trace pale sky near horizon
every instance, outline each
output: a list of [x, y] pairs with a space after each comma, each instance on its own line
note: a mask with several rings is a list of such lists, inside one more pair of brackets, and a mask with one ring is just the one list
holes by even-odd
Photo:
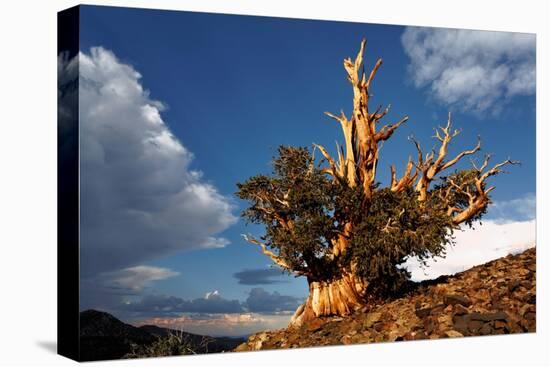
[[367, 37], [366, 66], [369, 70], [379, 56], [384, 60], [373, 85], [373, 104], [392, 104], [387, 122], [395, 122], [406, 114], [411, 118], [382, 148], [378, 180], [387, 185], [390, 163], [396, 163], [399, 173], [415, 149], [406, 138], [412, 134], [429, 148], [434, 127], [445, 123], [448, 110], [453, 112], [454, 125], [462, 130], [449, 154], [474, 146], [480, 134], [484, 152], [494, 153], [495, 162], [511, 157], [523, 164], [509, 168], [510, 173], [490, 179], [497, 187], [492, 194], [494, 201], [483, 224], [456, 234], [457, 243], [444, 259], [423, 270], [411, 260], [408, 264], [416, 280], [447, 274], [535, 245], [535, 36], [526, 34], [425, 28], [121, 8], [81, 6], [81, 52], [79, 60], [80, 83], [82, 215], [81, 309], [97, 308], [134, 324], [151, 323], [209, 335], [246, 335], [259, 330], [282, 327], [307, 294], [306, 280], [282, 275], [256, 247], [242, 241], [241, 233], [262, 234], [262, 227], [246, 225], [239, 215], [246, 205], [235, 197], [236, 184], [255, 174], [271, 172], [269, 164], [279, 144], [309, 146], [315, 142], [333, 148], [335, 140], [341, 141], [340, 128], [322, 112], [350, 111], [352, 93], [341, 63], [344, 57], [356, 55], [361, 37]]

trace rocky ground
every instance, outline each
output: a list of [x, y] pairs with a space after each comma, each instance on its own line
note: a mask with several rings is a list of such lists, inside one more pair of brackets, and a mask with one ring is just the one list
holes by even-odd
[[347, 318], [336, 317], [317, 320], [298, 329], [285, 329], [258, 333], [253, 335], [244, 343], [238, 346], [234, 351], [245, 351], [265, 349], [295, 348], [315, 346], [411, 340], [447, 338], [470, 336], [536, 332], [536, 249], [532, 248], [520, 254], [507, 256], [449, 277], [441, 277], [435, 280], [420, 283], [418, 287], [402, 298], [364, 308]]

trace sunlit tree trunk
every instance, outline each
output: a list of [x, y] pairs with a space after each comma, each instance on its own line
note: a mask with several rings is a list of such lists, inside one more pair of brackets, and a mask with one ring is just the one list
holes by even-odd
[[309, 289], [309, 295], [303, 305], [299, 307], [290, 321], [290, 325], [295, 327], [300, 326], [307, 322], [320, 317], [331, 316], [345, 316], [351, 314], [359, 307], [364, 306], [363, 288], [363, 284], [362, 280], [352, 273], [346, 273], [335, 278], [322, 281], [308, 279]]
[[[322, 172], [331, 176], [335, 183], [352, 188], [361, 188], [363, 195], [362, 210], [366, 212], [372, 200], [375, 185], [380, 150], [384, 142], [389, 139], [400, 126], [408, 121], [407, 115], [396, 123], [379, 126], [379, 122], [389, 113], [389, 106], [384, 109], [380, 106], [373, 111], [369, 111], [370, 87], [376, 73], [382, 64], [382, 60], [378, 59], [370, 73], [366, 75], [363, 64], [363, 57], [366, 41], [363, 40], [355, 60], [347, 57], [344, 61], [344, 67], [353, 90], [353, 110], [349, 118], [342, 111], [338, 116], [328, 112], [324, 114], [340, 123], [343, 133], [345, 146], [337, 146], [337, 160], [330, 155], [326, 148], [320, 145], [314, 145], [314, 149], [320, 151], [328, 165]], [[268, 256], [279, 266], [298, 276], [307, 276], [309, 287], [309, 294], [305, 302], [296, 312], [291, 321], [291, 326], [299, 326], [313, 319], [325, 316], [346, 316], [365, 303], [365, 293], [368, 284], [357, 272], [354, 263], [325, 279], [319, 279], [313, 276], [307, 267], [298, 269], [288, 264], [277, 254], [269, 250], [265, 244], [249, 236], [244, 236], [248, 241], [261, 247], [264, 254]], [[451, 159], [447, 160], [448, 145], [461, 131], [451, 129], [451, 114], [446, 126], [436, 129], [435, 139], [440, 143], [439, 149], [424, 155], [418, 142], [411, 137], [417, 149], [418, 157], [416, 163], [410, 156], [402, 177], [398, 178], [395, 167], [391, 166], [391, 181], [389, 188], [394, 192], [403, 192], [411, 187], [417, 194], [416, 199], [422, 204], [428, 199], [430, 184], [441, 172], [453, 166], [464, 157], [478, 152], [481, 148], [480, 142], [470, 150], [463, 151]], [[450, 180], [447, 190], [438, 193], [442, 203], [447, 205], [447, 213], [451, 218], [452, 225], [458, 228], [460, 224], [472, 219], [486, 208], [489, 202], [488, 194], [494, 187], [486, 188], [484, 182], [488, 177], [501, 173], [501, 166], [517, 163], [510, 160], [504, 161], [487, 170], [490, 157], [488, 155], [480, 168], [474, 165], [472, 181], [456, 183]], [[349, 237], [354, 227], [353, 218], [340, 220], [339, 226], [342, 233], [332, 243], [331, 256], [334, 264], [338, 264], [339, 257], [344, 255], [350, 246]], [[286, 197], [255, 196], [258, 203], [257, 208], [289, 231], [294, 230], [292, 221], [281, 217], [273, 208], [272, 200], [287, 206]], [[451, 199], [453, 193], [460, 193], [468, 198], [468, 205], [455, 206]]]

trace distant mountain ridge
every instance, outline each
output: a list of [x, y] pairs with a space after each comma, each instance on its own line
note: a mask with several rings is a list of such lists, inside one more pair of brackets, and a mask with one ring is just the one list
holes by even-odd
[[219, 337], [212, 337], [177, 331], [152, 325], [137, 327], [124, 323], [109, 313], [96, 310], [88, 310], [80, 312], [80, 357], [82, 361], [104, 360], [125, 358], [132, 350], [132, 346], [149, 346], [160, 338], [168, 337], [170, 333], [174, 334], [179, 333], [192, 345], [195, 353], [216, 353], [230, 351], [246, 339], [241, 338]]

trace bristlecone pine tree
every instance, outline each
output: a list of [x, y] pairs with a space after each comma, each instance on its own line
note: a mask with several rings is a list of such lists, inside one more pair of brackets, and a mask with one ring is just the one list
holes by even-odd
[[[318, 317], [334, 315], [344, 316], [365, 305], [374, 297], [386, 296], [398, 290], [411, 275], [401, 266], [409, 256], [418, 257], [423, 264], [430, 257], [443, 256], [446, 245], [452, 243], [452, 232], [462, 224], [470, 225], [484, 215], [490, 200], [488, 194], [495, 188], [486, 186], [487, 178], [502, 172], [502, 166], [518, 163], [508, 159], [489, 168], [489, 154], [478, 168], [472, 159], [472, 168], [441, 175], [466, 156], [472, 156], [481, 149], [481, 143], [449, 159], [447, 153], [449, 144], [460, 132], [452, 129], [450, 113], [446, 126], [437, 128], [434, 138], [438, 141], [439, 149], [424, 154], [418, 141], [411, 138], [418, 153], [417, 160], [409, 159], [403, 175], [398, 179], [394, 165], [391, 169], [391, 184], [382, 188], [376, 181], [377, 166], [381, 146], [409, 117], [404, 117], [399, 122], [379, 127], [379, 123], [388, 112], [388, 108], [369, 110], [370, 86], [383, 61], [379, 59], [369, 74], [364, 74], [363, 57], [365, 43], [364, 39], [355, 60], [344, 59], [344, 67], [353, 89], [353, 111], [349, 119], [342, 111], [340, 115], [326, 114], [340, 124], [343, 131], [345, 147], [337, 147], [338, 155], [335, 160], [323, 146], [313, 144], [313, 154], [306, 148], [281, 146], [273, 163], [273, 174], [255, 176], [238, 185], [237, 195], [251, 204], [242, 214], [251, 222], [265, 225], [267, 233], [259, 239], [248, 235], [244, 236], [247, 241], [261, 247], [262, 252], [281, 268], [297, 276], [306, 276], [309, 286], [309, 295], [304, 304], [298, 308], [291, 320], [290, 326], [298, 326]], [[324, 158], [317, 164], [314, 157], [316, 149]]]

